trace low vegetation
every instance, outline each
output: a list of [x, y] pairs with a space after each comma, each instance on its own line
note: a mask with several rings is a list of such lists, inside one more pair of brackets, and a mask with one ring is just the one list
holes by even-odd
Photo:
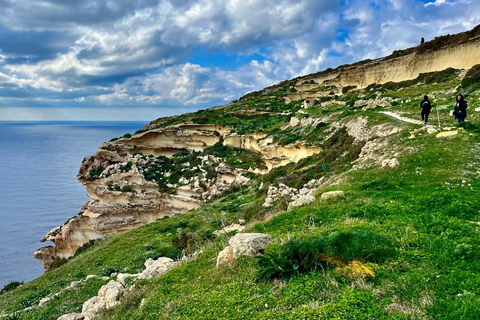
[[[83, 302], [95, 295], [99, 288], [119, 272], [137, 273], [143, 270], [145, 259], [163, 257], [179, 258], [197, 252], [196, 258], [185, 262], [157, 279], [129, 283], [135, 288], [123, 296], [120, 305], [102, 314], [99, 319], [471, 319], [477, 319], [480, 308], [480, 204], [478, 197], [480, 170], [480, 120], [473, 110], [480, 96], [477, 86], [478, 68], [474, 68], [461, 80], [459, 70], [448, 69], [437, 73], [425, 74], [412, 81], [374, 86], [360, 90], [351, 87], [341, 96], [334, 96], [307, 109], [300, 109], [300, 102], [287, 103], [280, 97], [293, 91], [284, 86], [277, 87], [267, 94], [255, 93], [221, 109], [210, 109], [157, 121], [158, 126], [187, 122], [213, 123], [231, 126], [236, 133], [264, 133], [280, 145], [308, 144], [322, 148], [322, 152], [275, 169], [264, 175], [246, 173], [251, 179], [248, 184], [234, 187], [218, 198], [193, 211], [161, 220], [80, 248], [72, 258], [59, 264], [55, 269], [30, 282], [9, 284], [0, 291], [0, 314], [8, 314], [7, 319], [55, 319], [63, 314], [80, 311]], [[221, 141], [203, 152], [180, 153], [168, 158], [139, 155], [149, 164], [139, 168], [147, 180], [156, 181], [161, 189], [194, 177], [204, 171], [213, 177], [216, 167], [206, 164], [202, 157], [222, 157], [226, 164], [244, 169], [264, 167], [258, 153], [228, 147]], [[272, 238], [272, 244], [261, 257], [240, 257], [232, 267], [215, 268], [217, 253], [226, 246], [233, 233], [215, 236], [214, 231], [237, 222], [244, 218], [248, 224], [245, 231], [268, 233]], [[287, 210], [288, 197], [282, 198], [269, 207], [263, 207], [269, 186], [285, 185], [299, 189], [313, 179], [321, 180], [314, 202]], [[416, 125], [399, 121], [380, 112], [391, 111], [413, 119], [419, 119], [419, 104], [424, 94], [430, 95], [434, 107], [430, 122], [458, 130], [458, 135], [440, 139]], [[457, 89], [465, 92], [470, 109], [467, 123], [458, 125], [450, 114]], [[351, 127], [359, 119], [379, 130], [364, 140]], [[294, 117], [318, 119], [317, 124], [291, 128], [287, 123]], [[91, 274], [109, 277], [105, 280], [92, 278], [71, 290], [62, 291], [72, 282], [84, 279]], [[382, 99], [391, 101], [385, 105], [357, 106], [356, 101]], [[322, 200], [321, 193], [343, 189], [345, 197]], [[59, 292], [63, 292], [43, 307], [38, 307], [39, 300]], [[400, 165], [382, 167], [381, 160], [396, 157]], [[130, 170], [134, 164], [125, 163], [121, 170]], [[242, 114], [239, 110], [256, 111]], [[383, 146], [377, 149], [367, 149], [372, 146]]]

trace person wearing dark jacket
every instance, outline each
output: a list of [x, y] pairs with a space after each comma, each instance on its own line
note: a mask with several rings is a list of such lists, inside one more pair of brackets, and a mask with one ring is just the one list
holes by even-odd
[[429, 114], [431, 110], [431, 104], [429, 100], [427, 95], [425, 95], [423, 100], [420, 104], [421, 109], [422, 107], [421, 115], [422, 121], [423, 121], [425, 126], [427, 125], [428, 119]]
[[461, 94], [458, 94], [456, 97], [456, 103], [453, 114], [458, 121], [458, 123], [464, 122], [467, 115], [467, 110], [466, 112], [467, 107], [468, 107], [466, 102]]

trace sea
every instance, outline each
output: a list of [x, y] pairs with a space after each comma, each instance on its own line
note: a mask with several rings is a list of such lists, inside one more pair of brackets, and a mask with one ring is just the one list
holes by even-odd
[[133, 133], [147, 122], [6, 122], [0, 122], [0, 288], [13, 281], [29, 281], [39, 276], [44, 272], [41, 263], [33, 258], [33, 252], [44, 245], [52, 245], [52, 242], [39, 243], [40, 239], [53, 228], [62, 224], [81, 210], [81, 206], [88, 200], [84, 186], [76, 180], [76, 175], [84, 157], [93, 155], [102, 143], [114, 137], [119, 137], [127, 133]]

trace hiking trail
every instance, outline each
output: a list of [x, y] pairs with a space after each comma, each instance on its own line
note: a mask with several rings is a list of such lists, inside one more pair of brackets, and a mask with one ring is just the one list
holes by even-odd
[[379, 112], [389, 116], [401, 121], [405, 122], [419, 125], [423, 125], [423, 122], [421, 121], [405, 117], [402, 116], [396, 113], [388, 111], [381, 111]]

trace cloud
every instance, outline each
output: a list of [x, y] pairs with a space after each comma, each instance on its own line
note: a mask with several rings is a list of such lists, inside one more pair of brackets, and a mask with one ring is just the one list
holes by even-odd
[[[80, 106], [120, 105], [133, 107], [162, 105], [172, 107], [191, 105], [201, 107], [225, 103], [250, 91], [257, 90], [285, 79], [368, 58], [376, 58], [419, 43], [421, 36], [428, 40], [438, 35], [463, 31], [480, 23], [480, 3], [472, 0], [437, 0], [428, 2], [416, 0], [347, 0], [340, 2], [331, 0], [152, 0], [130, 1], [122, 0], [80, 1], [47, 0], [37, 1], [15, 0], [0, 0], [0, 107], [14, 102], [18, 104]], [[198, 51], [215, 53], [224, 52], [232, 57], [241, 57], [242, 63], [230, 68], [209, 59], [207, 53], [193, 63], [188, 60]]]

